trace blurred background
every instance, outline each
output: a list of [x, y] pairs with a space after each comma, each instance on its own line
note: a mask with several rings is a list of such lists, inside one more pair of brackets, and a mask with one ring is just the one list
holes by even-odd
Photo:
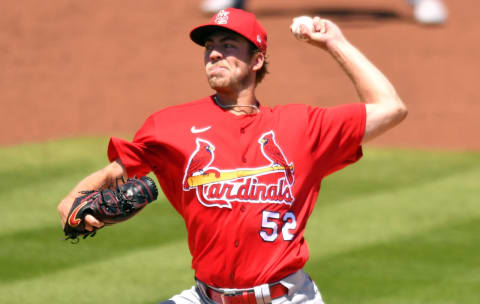
[[[0, 122], [0, 144], [4, 145], [89, 134], [132, 134], [143, 122], [148, 114], [167, 105], [190, 101], [211, 93], [203, 72], [202, 49], [190, 41], [188, 33], [194, 26], [208, 21], [211, 15], [201, 12], [201, 0], [169, 1], [150, 0], [130, 1], [75, 1], [55, 0], [45, 1], [24, 0], [0, 2], [2, 14], [0, 21], [0, 100], [4, 114]], [[256, 13], [269, 34], [270, 73], [259, 88], [258, 97], [263, 104], [304, 103], [326, 106], [358, 100], [355, 90], [337, 64], [326, 54], [294, 39], [289, 30], [291, 19], [299, 15], [320, 15], [339, 23], [347, 37], [389, 77], [410, 109], [409, 119], [390, 134], [377, 140], [375, 144], [408, 147], [470, 149], [480, 149], [479, 92], [476, 87], [480, 47], [478, 40], [480, 26], [476, 19], [477, 0], [445, 1], [449, 14], [445, 25], [427, 26], [414, 21], [412, 7], [404, 0], [366, 0], [362, 1], [340, 0], [279, 0], [251, 0], [246, 3], [248, 9]]]
[[[0, 2], [0, 160], [0, 296], [0, 303], [156, 303], [194, 285], [183, 221], [163, 195], [130, 221], [103, 229], [94, 237], [74, 245], [64, 241], [56, 206], [81, 178], [107, 164], [106, 150], [109, 135], [130, 139], [149, 114], [164, 107], [197, 99], [212, 93], [204, 77], [202, 48], [191, 42], [187, 33], [195, 26], [208, 21], [212, 14], [205, 12], [205, 1], [125, 0], [22, 0]], [[259, 87], [257, 96], [263, 105], [294, 103], [328, 106], [359, 101], [354, 88], [344, 73], [328, 54], [296, 40], [288, 30], [292, 18], [301, 15], [320, 15], [338, 23], [348, 38], [388, 76], [409, 108], [409, 116], [400, 126], [365, 146], [362, 161], [325, 179], [322, 190], [305, 235], [310, 249], [310, 259], [305, 268], [319, 286], [326, 303], [410, 304], [439, 303], [477, 304], [480, 297], [480, 208], [478, 204], [480, 193], [480, 95], [477, 82], [480, 54], [480, 26], [477, 20], [478, 0], [444, 1], [449, 16], [443, 23], [429, 24], [419, 22], [411, 4], [404, 0], [248, 0], [246, 8], [255, 13], [268, 32], [269, 73]]]

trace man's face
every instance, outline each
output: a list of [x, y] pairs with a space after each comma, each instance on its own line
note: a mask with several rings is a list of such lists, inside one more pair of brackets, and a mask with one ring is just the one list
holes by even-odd
[[232, 32], [217, 32], [208, 37], [205, 44], [205, 56], [204, 56], [207, 79], [212, 89], [221, 92], [230, 92], [238, 90], [247, 86], [255, 81], [255, 73], [252, 69], [254, 62], [253, 56], [251, 55], [249, 42], [243, 37]]

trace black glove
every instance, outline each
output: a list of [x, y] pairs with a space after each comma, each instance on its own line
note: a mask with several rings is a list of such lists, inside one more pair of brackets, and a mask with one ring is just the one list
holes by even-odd
[[149, 203], [157, 199], [158, 191], [154, 181], [150, 178], [145, 176], [138, 179], [136, 178], [128, 179], [125, 183], [116, 186], [114, 190], [107, 189], [94, 191], [82, 191], [82, 196], [76, 198], [70, 210], [65, 224], [64, 231], [67, 239], [78, 240], [78, 236], [95, 236], [96, 230], [90, 231], [86, 230], [84, 219], [87, 214], [90, 214], [107, 225], [109, 225], [124, 221], [132, 217], [142, 209]]

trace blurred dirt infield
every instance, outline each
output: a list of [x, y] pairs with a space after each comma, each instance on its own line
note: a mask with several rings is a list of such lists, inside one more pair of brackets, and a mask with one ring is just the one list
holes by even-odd
[[[93, 134], [125, 136], [129, 139], [150, 113], [163, 107], [199, 98], [211, 93], [204, 76], [202, 49], [191, 42], [188, 35], [191, 28], [210, 19], [198, 10], [200, 1], [133, 0], [129, 1], [20, 0], [0, 2], [0, 100], [1, 104], [0, 145]], [[420, 26], [412, 21], [411, 10], [404, 0], [372, 0], [358, 1], [336, 0], [250, 0], [249, 7], [257, 15], [269, 34], [270, 73], [259, 87], [258, 96], [262, 104], [304, 103], [327, 106], [358, 100], [353, 86], [334, 61], [320, 50], [295, 40], [288, 30], [292, 17], [299, 15], [320, 15], [331, 19], [339, 24], [348, 38], [390, 78], [411, 111], [407, 120], [389, 134], [375, 140], [372, 144], [384, 146], [444, 149], [480, 149], [480, 99], [478, 70], [480, 66], [480, 26], [477, 20], [480, 3], [474, 0], [446, 1], [451, 17], [445, 26], [437, 27]]]

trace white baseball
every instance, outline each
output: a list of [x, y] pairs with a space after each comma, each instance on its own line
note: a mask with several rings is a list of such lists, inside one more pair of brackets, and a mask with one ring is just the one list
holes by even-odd
[[301, 16], [293, 19], [293, 22], [291, 26], [291, 30], [295, 37], [298, 39], [304, 41], [308, 39], [302, 35], [300, 25], [304, 25], [310, 32], [314, 31], [313, 19], [311, 17], [307, 16]]

